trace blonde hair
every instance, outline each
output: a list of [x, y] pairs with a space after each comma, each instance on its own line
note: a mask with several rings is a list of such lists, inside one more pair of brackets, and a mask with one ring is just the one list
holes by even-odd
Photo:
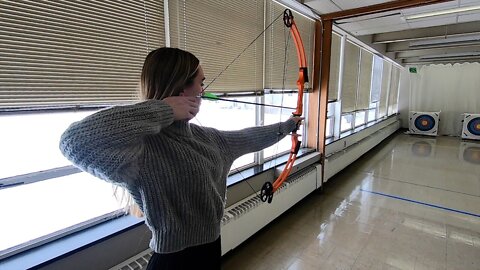
[[140, 82], [140, 92], [141, 98], [145, 100], [152, 99], [160, 100], [170, 96], [178, 96], [184, 89], [192, 84], [197, 74], [200, 64], [199, 59], [189, 52], [176, 48], [163, 47], [152, 51], [146, 57], [142, 70]]
[[133, 199], [133, 198], [129, 191], [123, 187], [114, 184], [113, 187], [113, 194], [116, 199], [119, 203], [125, 214], [127, 215], [129, 214], [140, 218], [144, 216], [143, 212]]

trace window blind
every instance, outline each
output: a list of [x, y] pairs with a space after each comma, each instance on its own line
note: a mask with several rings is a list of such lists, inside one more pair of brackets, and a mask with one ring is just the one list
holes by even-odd
[[383, 64], [383, 60], [381, 57], [374, 55], [373, 67], [372, 84], [371, 96], [370, 98], [371, 102], [378, 102], [380, 98], [381, 89], [382, 85], [382, 80]]
[[13, 110], [74, 106], [92, 106], [133, 102], [137, 97], [137, 88], [139, 77], [145, 56], [150, 50], [164, 45], [163, 1], [117, 1], [113, 2], [101, 1], [35, 1], [18, 0], [14, 1], [2, 1], [0, 12], [0, 34], [2, 42], [0, 44], [0, 110]]
[[400, 73], [400, 69], [397, 67], [392, 67], [392, 72], [390, 84], [389, 104], [388, 109], [388, 115], [391, 115], [397, 112], [398, 94], [399, 85]]
[[339, 73], [340, 63], [341, 40], [341, 36], [332, 32], [331, 56], [330, 66], [329, 87], [328, 96], [328, 100], [337, 100], [338, 98]]
[[381, 90], [380, 98], [379, 111], [379, 117], [384, 117], [387, 113], [387, 102], [389, 87], [392, 64], [389, 62], [384, 60], [383, 63], [382, 79]]
[[[298, 72], [299, 68], [296, 49], [294, 41], [291, 36], [289, 28], [285, 27], [282, 17], [285, 7], [273, 1], [268, 1], [266, 13], [266, 27], [280, 15], [281, 17], [265, 32], [265, 89], [297, 89], [296, 82], [298, 78]], [[303, 42], [309, 73], [309, 79], [312, 78], [311, 73], [313, 65], [312, 61], [313, 55], [314, 21], [308, 19], [292, 10], [293, 16]]]
[[[180, 48], [189, 51], [199, 58], [206, 77], [205, 84], [209, 85], [212, 80], [224, 71], [207, 89], [212, 92], [239, 92], [263, 90], [263, 38], [260, 38], [249, 47], [246, 51], [242, 52], [264, 29], [264, 3], [260, 0], [246, 0], [242, 1], [234, 0], [217, 1], [213, 0], [195, 1], [169, 1], [169, 22], [171, 46]], [[225, 69], [240, 53], [242, 53], [226, 71]]]
[[372, 72], [373, 54], [364, 49], [361, 49], [360, 67], [359, 84], [357, 97], [356, 104], [356, 110], [368, 109], [370, 104], [370, 96], [372, 81]]
[[345, 44], [344, 75], [343, 73], [342, 84], [341, 100], [342, 106], [342, 113], [350, 112], [355, 110], [356, 98], [358, 83], [359, 65], [360, 49], [358, 46], [347, 40]]

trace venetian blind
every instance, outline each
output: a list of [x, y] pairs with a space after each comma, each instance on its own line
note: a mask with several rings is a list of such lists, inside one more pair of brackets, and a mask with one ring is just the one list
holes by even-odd
[[[268, 25], [280, 16], [265, 32], [265, 89], [297, 89], [296, 82], [298, 78], [298, 72], [299, 68], [296, 49], [294, 41], [291, 36], [289, 28], [285, 27], [282, 17], [285, 7], [270, 0], [267, 5], [266, 18], [266, 25]], [[311, 73], [312, 69], [314, 28], [314, 21], [308, 19], [292, 10], [293, 16], [303, 42], [309, 73], [309, 79], [312, 78]]]
[[383, 64], [382, 79], [379, 109], [379, 117], [384, 117], [387, 113], [387, 101], [389, 89], [390, 77], [392, 65], [390, 62], [384, 60]]
[[163, 1], [117, 1], [113, 2], [101, 1], [33, 1], [18, 0], [14, 1], [2, 1], [0, 12], [0, 33], [2, 42], [0, 44], [0, 109], [29, 109], [51, 107], [104, 105], [131, 102], [137, 99], [137, 88], [139, 77], [145, 56], [150, 50], [164, 45]]
[[360, 70], [358, 91], [356, 103], [356, 110], [367, 109], [369, 108], [370, 100], [370, 96], [372, 81], [372, 72], [373, 54], [369, 52], [364, 49], [361, 49]]
[[341, 37], [337, 34], [333, 33], [332, 34], [330, 69], [329, 83], [328, 98], [329, 101], [338, 99], [339, 72], [340, 62], [341, 41]]
[[374, 55], [373, 67], [372, 84], [371, 96], [370, 98], [371, 102], [378, 102], [380, 98], [381, 89], [382, 85], [382, 80], [383, 64], [383, 60], [380, 56]]
[[[241, 1], [235, 0], [215, 1], [217, 0], [189, 1], [169, 1], [170, 42], [172, 47], [177, 47], [189, 51], [199, 58], [206, 77], [205, 84], [209, 85], [215, 77], [217, 79], [209, 86], [207, 91], [216, 92], [242, 92], [263, 90], [263, 38], [260, 38], [249, 47], [247, 46], [264, 30], [264, 5], [262, 0], [247, 0]], [[226, 71], [225, 69], [240, 53], [242, 53]], [[248, 47], [247, 51], [241, 52]]]
[[399, 83], [400, 75], [400, 69], [397, 67], [393, 66], [392, 69], [392, 73], [390, 83], [389, 103], [388, 110], [388, 115], [391, 115], [397, 112], [398, 96]]
[[345, 44], [344, 72], [342, 80], [342, 90], [341, 94], [342, 112], [343, 113], [351, 112], [355, 110], [356, 98], [358, 83], [360, 49], [358, 46], [347, 40]]

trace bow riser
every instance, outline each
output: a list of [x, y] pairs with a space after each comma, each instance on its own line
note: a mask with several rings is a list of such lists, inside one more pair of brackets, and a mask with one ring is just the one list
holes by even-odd
[[[293, 17], [291, 10], [287, 9], [284, 12], [283, 17], [285, 25], [290, 28], [290, 33], [294, 40], [296, 48], [299, 68], [299, 75], [297, 81], [298, 94], [296, 110], [291, 114], [294, 116], [299, 117], [303, 115], [303, 98], [305, 83], [308, 83], [308, 74], [307, 63], [303, 43], [299, 32]], [[299, 135], [297, 134], [298, 124], [296, 128], [292, 133], [292, 145], [289, 157], [286, 163], [284, 170], [272, 184], [270, 182], [266, 182], [262, 188], [261, 193], [261, 199], [265, 202], [271, 203], [273, 195], [278, 188], [280, 188], [291, 172], [300, 148], [301, 143], [298, 139]]]

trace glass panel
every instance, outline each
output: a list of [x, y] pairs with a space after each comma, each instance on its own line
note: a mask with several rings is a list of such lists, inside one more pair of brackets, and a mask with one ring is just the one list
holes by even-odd
[[330, 102], [329, 104], [328, 102], [327, 109], [327, 116], [329, 117], [334, 115], [335, 113], [335, 109], [337, 102]]
[[[255, 126], [255, 110], [256, 105], [245, 104], [219, 100], [215, 101], [207, 100], [202, 100], [202, 103], [200, 111], [197, 115], [191, 122], [200, 125], [200, 126], [213, 127], [220, 130], [237, 130]], [[254, 153], [249, 153], [237, 159], [232, 166], [232, 170], [236, 169], [254, 162]], [[231, 97], [227, 99], [256, 103], [256, 97], [245, 97], [239, 98]], [[235, 122], [231, 120], [235, 118]]]
[[380, 98], [379, 109], [379, 116], [377, 117], [381, 118], [387, 114], [387, 106], [388, 100], [387, 102], [389, 88], [390, 78], [391, 68], [392, 64], [390, 62], [384, 61], [383, 65], [382, 78], [382, 85]]
[[365, 123], [365, 111], [359, 111], [355, 113], [355, 127], [362, 125]]
[[374, 102], [378, 102], [380, 98], [380, 94], [382, 85], [382, 79], [383, 63], [383, 59], [375, 55], [374, 56], [373, 69], [372, 80], [372, 84], [371, 95], [370, 99], [372, 103]]
[[356, 45], [347, 40], [345, 47], [345, 52], [344, 69], [342, 89], [341, 95], [342, 107], [342, 113], [349, 112], [355, 110], [356, 97], [358, 84], [359, 62], [360, 58], [360, 48]]
[[326, 123], [326, 138], [332, 137], [333, 135], [333, 118], [327, 118]]
[[363, 109], [367, 109], [370, 103], [371, 88], [372, 80], [372, 72], [373, 54], [369, 52], [362, 48], [361, 53], [360, 70], [358, 91], [356, 103], [356, 110]]
[[389, 101], [388, 111], [388, 115], [396, 114], [397, 110], [398, 98], [398, 94], [400, 75], [400, 69], [396, 67], [392, 67], [392, 74], [390, 86]]
[[339, 76], [340, 62], [341, 40], [341, 36], [336, 34], [337, 33], [332, 33], [331, 53], [330, 72], [329, 86], [328, 95], [328, 99], [329, 101], [338, 99], [338, 90]]
[[59, 140], [61, 135], [70, 124], [83, 118], [95, 112], [93, 111], [81, 111], [79, 112], [48, 113], [8, 115], [0, 116], [0, 125], [3, 129], [0, 133], [0, 147], [1, 151], [0, 160], [2, 167], [0, 171], [0, 178], [4, 178], [39, 171], [70, 165], [72, 164], [61, 154], [59, 147]]
[[368, 112], [368, 122], [375, 120], [376, 114], [376, 109], [370, 109]]
[[352, 129], [353, 114], [344, 114], [346, 115], [342, 115], [341, 120], [341, 132], [343, 132]]
[[[285, 121], [292, 116], [292, 109], [283, 109], [279, 108], [265, 107], [265, 113], [264, 124], [267, 125], [277, 123], [281, 121]], [[297, 96], [296, 92], [291, 94], [271, 94], [265, 95], [265, 104], [281, 105], [285, 107], [291, 107], [295, 108], [297, 101]], [[292, 144], [290, 135], [285, 137], [285, 138], [279, 141], [279, 143], [265, 149], [264, 152], [264, 158], [268, 158], [289, 150], [290, 150]], [[302, 126], [297, 132], [298, 134], [302, 134]]]
[[86, 173], [78, 173], [72, 175], [15, 187], [0, 190], [0, 205], [7, 206], [2, 208], [2, 216], [8, 218], [2, 218], [0, 225], [0, 252], [6, 249], [58, 231], [63, 229], [112, 212], [121, 208], [120, 204], [113, 195], [113, 189], [111, 184], [100, 180]]

